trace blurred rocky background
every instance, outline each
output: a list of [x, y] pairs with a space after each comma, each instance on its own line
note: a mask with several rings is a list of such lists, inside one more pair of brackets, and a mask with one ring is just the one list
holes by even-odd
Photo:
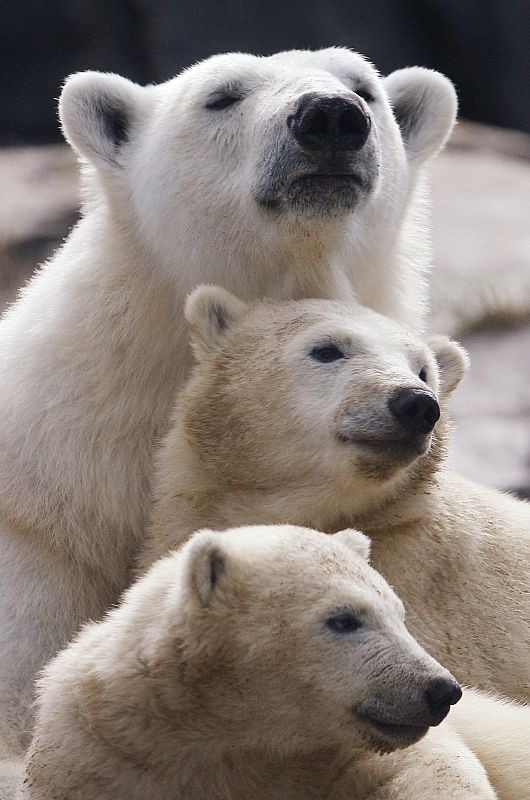
[[369, 3], [352, 0], [271, 0], [267, 3], [151, 0], [29, 0], [22, 4], [4, 4], [0, 36], [0, 69], [3, 76], [0, 109], [0, 206], [0, 310], [10, 301], [38, 264], [58, 246], [78, 216], [79, 197], [77, 169], [72, 152], [60, 142], [55, 109], [62, 79], [70, 72], [86, 68], [119, 72], [139, 82], [162, 81], [187, 65], [212, 53], [233, 50], [267, 53], [287, 48], [347, 45], [368, 55], [383, 73], [416, 63], [444, 71], [457, 84], [463, 117], [473, 121], [460, 123], [448, 149], [432, 166], [435, 267], [432, 279], [431, 329], [458, 337], [470, 351], [472, 366], [452, 404], [457, 427], [450, 462], [464, 474], [488, 484], [530, 496], [530, 140], [530, 49], [528, 45], [530, 10], [527, 0], [467, 0], [373, 0]]

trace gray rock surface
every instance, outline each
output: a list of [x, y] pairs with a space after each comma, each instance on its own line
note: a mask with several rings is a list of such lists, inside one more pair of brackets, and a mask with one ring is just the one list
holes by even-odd
[[463, 343], [471, 356], [471, 369], [451, 401], [456, 430], [450, 456], [450, 464], [461, 473], [494, 487], [515, 490], [526, 496], [530, 495], [530, 137], [467, 123], [458, 125], [451, 147], [432, 164], [433, 218], [435, 265], [432, 277], [432, 298], [431, 329], [452, 335]]
[[[432, 166], [435, 267], [433, 272], [431, 329], [450, 334], [461, 340], [471, 354], [472, 367], [452, 402], [456, 429], [450, 462], [464, 474], [490, 485], [529, 493], [530, 484], [530, 137], [468, 123], [459, 124], [451, 145]], [[36, 265], [52, 253], [77, 217], [78, 195], [77, 168], [71, 151], [65, 146], [0, 150], [0, 308], [13, 299], [19, 286], [30, 276]]]
[[471, 368], [452, 400], [452, 415], [457, 425], [450, 454], [450, 465], [461, 473], [481, 482], [498, 488], [515, 490], [522, 496], [530, 498], [530, 322], [511, 328], [489, 329], [472, 333], [462, 339], [471, 357]]
[[[530, 310], [530, 137], [519, 134], [492, 133], [492, 129], [467, 123], [458, 127], [451, 147], [433, 162], [431, 169], [433, 196], [433, 228], [436, 266], [431, 280], [432, 302], [431, 326], [439, 331], [460, 333], [487, 323], [495, 324], [528, 318]], [[497, 140], [505, 145], [505, 152], [492, 150]]]
[[0, 150], [0, 310], [14, 298], [19, 287], [30, 277], [36, 266], [50, 256], [66, 235], [78, 216], [79, 188], [77, 164], [71, 149], [64, 144], [35, 148], [12, 148]]
[[16, 795], [16, 791], [20, 784], [23, 776], [23, 762], [10, 759], [8, 760], [0, 760], [0, 800], [12, 800]]

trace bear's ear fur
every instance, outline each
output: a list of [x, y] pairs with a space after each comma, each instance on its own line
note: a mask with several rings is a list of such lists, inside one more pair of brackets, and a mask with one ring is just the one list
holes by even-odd
[[383, 79], [384, 84], [403, 138], [406, 152], [410, 161], [420, 163], [435, 155], [445, 144], [455, 124], [457, 112], [457, 96], [451, 81], [440, 73], [420, 67], [411, 67], [398, 70]]
[[450, 397], [457, 387], [463, 377], [469, 366], [469, 358], [467, 353], [463, 347], [446, 336], [437, 335], [427, 336], [426, 341], [433, 353], [439, 366], [440, 374], [440, 394], [443, 399]]
[[203, 285], [196, 288], [188, 297], [185, 304], [185, 315], [190, 331], [191, 340], [195, 355], [198, 360], [205, 354], [213, 351], [221, 338], [229, 327], [237, 320], [247, 305], [242, 301], [220, 287]]
[[203, 529], [194, 535], [187, 546], [188, 551], [186, 569], [188, 585], [192, 593], [198, 600], [201, 606], [205, 608], [209, 606], [211, 602], [219, 581], [225, 570], [226, 557], [219, 534], [209, 529]]
[[70, 75], [64, 85], [59, 102], [59, 115], [64, 135], [69, 144], [85, 159], [95, 165], [114, 168], [122, 165], [121, 155], [124, 145], [128, 142], [139, 112], [145, 92], [144, 88], [118, 75], [87, 71]]
[[369, 562], [371, 546], [371, 542], [368, 536], [354, 529], [345, 529], [334, 533], [335, 540], [340, 542], [348, 547], [367, 561]]

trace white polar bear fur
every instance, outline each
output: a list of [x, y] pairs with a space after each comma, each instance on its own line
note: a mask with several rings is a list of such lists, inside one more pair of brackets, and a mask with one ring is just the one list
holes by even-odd
[[[66, 642], [84, 619], [97, 618], [128, 584], [128, 571], [148, 513], [152, 450], [166, 427], [175, 391], [187, 373], [190, 357], [182, 311], [185, 295], [200, 281], [218, 281], [248, 297], [357, 296], [364, 302], [420, 328], [426, 291], [422, 274], [429, 260], [421, 198], [421, 166], [442, 147], [455, 121], [455, 93], [447, 79], [421, 68], [403, 69], [382, 80], [364, 58], [341, 48], [314, 53], [297, 51], [263, 58], [240, 54], [213, 57], [160, 86], [141, 87], [113, 74], [81, 73], [67, 80], [59, 106], [64, 133], [83, 161], [83, 217], [55, 257], [43, 267], [0, 321], [0, 750], [18, 752], [28, 735], [33, 676], [47, 658]], [[368, 155], [375, 173], [371, 191], [348, 213], [260, 208], [251, 195], [277, 142], [288, 135], [285, 120], [303, 91], [352, 93], [361, 84], [374, 95], [374, 102], [356, 98], [372, 121]], [[204, 108], [214, 92], [225, 91], [227, 79], [248, 93], [233, 114]], [[391, 101], [404, 136], [391, 113]]]
[[[481, 765], [448, 724], [387, 735], [365, 720], [374, 703], [399, 726], [424, 714], [425, 692], [431, 681], [452, 679], [409, 635], [403, 623], [403, 606], [383, 579], [367, 565], [367, 538], [355, 531], [343, 531], [332, 537], [290, 526], [260, 526], [218, 533], [206, 530], [195, 535], [180, 552], [161, 560], [127, 592], [121, 605], [99, 623], [92, 623], [46, 667], [40, 685], [36, 727], [18, 800], [158, 800], [162, 798], [193, 800], [245, 798], [265, 800], [493, 800], [496, 796]], [[359, 630], [342, 634], [329, 630], [326, 619], [349, 608], [361, 621]]]
[[464, 693], [465, 702], [455, 706], [451, 713], [451, 725], [457, 730], [471, 750], [475, 753], [486, 768], [487, 773], [501, 800], [516, 800], [516, 798], [530, 798], [530, 709], [527, 705], [517, 704], [467, 688]]
[[[152, 525], [140, 560], [144, 566], [178, 545], [199, 528], [289, 522], [331, 531], [350, 523], [372, 537], [372, 562], [405, 601], [411, 633], [463, 683], [522, 701], [530, 701], [530, 505], [508, 496], [468, 482], [444, 468], [445, 422], [443, 405], [456, 387], [467, 365], [462, 349], [443, 337], [431, 337], [428, 344], [419, 337], [369, 309], [331, 301], [263, 302], [245, 305], [218, 288], [204, 286], [191, 296], [186, 307], [198, 362], [191, 380], [177, 400], [173, 426], [159, 452]], [[404, 452], [399, 449], [401, 432], [387, 405], [396, 391], [405, 388], [427, 391], [442, 403], [442, 416], [432, 433]], [[309, 356], [314, 345], [328, 341], [339, 342], [346, 356], [329, 364], [318, 363]]]

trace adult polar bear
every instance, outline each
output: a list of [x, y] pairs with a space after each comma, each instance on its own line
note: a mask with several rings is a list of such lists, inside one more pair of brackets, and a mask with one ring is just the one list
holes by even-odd
[[81, 73], [67, 80], [59, 106], [64, 133], [84, 162], [84, 216], [54, 259], [45, 265], [0, 322], [0, 737], [13, 752], [27, 740], [33, 674], [69, 638], [84, 619], [96, 617], [114, 601], [127, 582], [129, 565], [148, 513], [152, 449], [165, 429], [175, 390], [186, 374], [190, 359], [181, 309], [186, 295], [198, 282], [217, 282], [245, 297], [353, 297], [408, 324], [421, 325], [425, 294], [421, 271], [429, 260], [417, 212], [422, 164], [442, 147], [455, 122], [455, 91], [444, 76], [418, 68], [399, 70], [383, 80], [365, 59], [343, 48], [312, 53], [295, 51], [264, 58], [241, 54], [218, 56], [197, 65], [161, 86], [141, 87], [115, 75]]

